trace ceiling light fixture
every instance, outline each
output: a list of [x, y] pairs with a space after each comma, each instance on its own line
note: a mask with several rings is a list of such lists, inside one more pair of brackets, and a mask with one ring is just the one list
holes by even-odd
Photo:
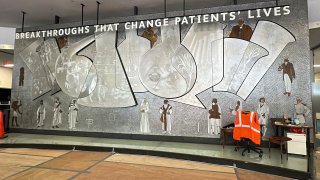
[[6, 67], [10, 68], [14, 67], [14, 64], [5, 64], [4, 67]]
[[313, 66], [315, 67], [320, 67], [320, 64], [316, 65]]

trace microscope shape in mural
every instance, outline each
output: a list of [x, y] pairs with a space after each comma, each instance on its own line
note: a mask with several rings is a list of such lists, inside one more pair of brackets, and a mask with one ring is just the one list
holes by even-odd
[[268, 55], [269, 54], [267, 50], [264, 48], [254, 43], [252, 43], [250, 42], [241, 60], [239, 65], [236, 70], [230, 84], [228, 88], [228, 92], [230, 92], [236, 94], [242, 83], [243, 82], [250, 71], [251, 69], [258, 60], [263, 57]]
[[197, 67], [192, 55], [180, 42], [180, 29], [179, 25], [175, 25], [173, 21], [169, 21], [169, 25], [161, 27], [161, 42], [155, 46], [144, 55], [140, 63], [140, 69], [139, 73], [141, 81], [145, 88], [153, 94], [157, 96], [168, 98], [176, 98], [182, 96], [188, 92], [193, 86], [196, 80]]
[[89, 36], [71, 45], [67, 48], [63, 49], [57, 60], [55, 68], [56, 80], [62, 91], [73, 98], [84, 97], [88, 96], [94, 89], [96, 85], [97, 80], [97, 76], [95, 67], [90, 59], [84, 56], [82, 56], [76, 54], [94, 41], [94, 36]]
[[[137, 30], [126, 30], [126, 39], [118, 46], [118, 50], [124, 67], [131, 86], [134, 93], [135, 92], [145, 92], [147, 91], [141, 82], [139, 76], [139, 67], [142, 56], [149, 50], [150, 50], [150, 43], [147, 39], [137, 35]], [[117, 86], [121, 85], [123, 83], [127, 83], [127, 81], [126, 77], [122, 75], [123, 76], [116, 76], [116, 80]], [[123, 69], [119, 58], [116, 62], [117, 72], [120, 71]], [[118, 73], [116, 74], [120, 74], [122, 73]], [[118, 56], [115, 57], [118, 58]]]
[[237, 93], [242, 99], [247, 99], [247, 98], [259, 82], [263, 77], [267, 71], [275, 61], [280, 54], [287, 45], [289, 43], [295, 41], [295, 37], [285, 28], [275, 23], [268, 21], [259, 21], [257, 24], [255, 29], [251, 38], [251, 42], [255, 43], [265, 48], [269, 53], [269, 55], [264, 57], [257, 61], [248, 74]]
[[264, 48], [256, 44], [244, 40], [233, 38], [224, 38], [224, 76], [222, 80], [218, 85], [214, 86], [214, 91], [223, 91], [234, 92], [229, 89], [232, 83], [235, 93], [237, 90], [237, 84], [239, 89], [239, 87], [254, 64], [254, 63], [262, 57], [267, 55], [268, 53]]
[[182, 43], [190, 52], [194, 58], [196, 63], [197, 71], [197, 78], [195, 83], [192, 89], [188, 93], [183, 96], [172, 100], [174, 101], [191, 105], [203, 108], [205, 108], [196, 96], [198, 94], [213, 86], [215, 84], [221, 81], [223, 77], [223, 30], [225, 27], [225, 25], [218, 23], [194, 23], [189, 30]]
[[32, 98], [35, 99], [41, 96], [52, 89], [49, 82], [48, 81], [47, 75], [40, 59], [40, 57], [38, 53], [37, 52], [38, 47], [43, 43], [43, 39], [40, 38], [32, 43], [17, 55], [25, 62], [25, 63], [30, 70], [32, 74], [33, 81], [32, 82]]
[[127, 81], [118, 85], [116, 83], [116, 77], [119, 77], [121, 79], [127, 79], [126, 77], [124, 68], [116, 70], [117, 61], [120, 61], [120, 57], [117, 57], [118, 53], [116, 47], [116, 32], [110, 31], [111, 32], [106, 32], [96, 35], [96, 53], [93, 64], [96, 68], [97, 76], [98, 76], [96, 86], [93, 91], [89, 96], [82, 98], [78, 100], [78, 104], [91, 107], [127, 107], [137, 105], [133, 94], [130, 90], [129, 82]]

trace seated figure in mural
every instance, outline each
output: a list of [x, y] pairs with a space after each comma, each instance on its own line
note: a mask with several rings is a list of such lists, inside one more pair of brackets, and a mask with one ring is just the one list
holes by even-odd
[[141, 116], [140, 125], [140, 132], [143, 133], [150, 133], [149, 121], [148, 117], [149, 107], [148, 101], [145, 99], [143, 99], [143, 100], [140, 107]]
[[172, 107], [169, 103], [168, 105], [168, 100], [166, 99], [165, 98], [164, 103], [160, 109], [160, 115], [161, 113], [160, 120], [162, 124], [163, 133], [167, 133], [167, 131], [170, 135], [171, 134], [172, 126], [172, 121], [171, 117], [173, 110], [172, 112]]
[[221, 122], [221, 109], [219, 105], [217, 104], [217, 100], [218, 99], [214, 98], [212, 100], [212, 107], [209, 111], [208, 116], [208, 132], [209, 134], [213, 134], [217, 135], [220, 134]]
[[22, 105], [21, 100], [19, 98], [19, 96], [18, 96], [16, 101], [13, 101], [11, 107], [13, 110], [12, 123], [12, 127], [19, 127], [18, 120], [18, 112], [21, 116], [22, 115], [22, 111], [21, 113], [20, 108]]
[[40, 105], [37, 110], [37, 127], [45, 126], [44, 125], [45, 114], [46, 112], [45, 107], [43, 103], [43, 100], [40, 100]]
[[56, 97], [55, 100], [53, 112], [54, 112], [53, 120], [52, 124], [52, 128], [59, 128], [58, 124], [59, 126], [62, 122], [61, 117], [63, 110], [62, 112], [61, 106], [61, 102], [60, 102], [58, 97]]
[[295, 79], [295, 72], [293, 64], [290, 62], [289, 61], [287, 57], [285, 60], [284, 58], [284, 63], [283, 63], [279, 66], [278, 71], [280, 71], [282, 70], [284, 85], [285, 83], [285, 90], [284, 95], [288, 95], [289, 96], [291, 95], [292, 83], [293, 79]]
[[244, 20], [243, 19], [239, 19], [238, 21], [238, 25], [234, 26], [233, 27], [231, 32], [229, 36], [229, 37], [233, 38], [237, 38], [245, 40], [250, 41], [251, 37], [253, 32], [251, 27], [248, 25], [244, 24]]
[[76, 123], [78, 122], [77, 117], [78, 109], [78, 105], [76, 103], [77, 100], [75, 99], [73, 99], [69, 106], [68, 114], [68, 118], [69, 128], [70, 130], [75, 129]]
[[302, 124], [306, 123], [305, 117], [310, 113], [310, 109], [305, 105], [307, 104], [302, 103], [302, 99], [299, 97], [297, 97], [296, 100], [296, 104], [293, 106], [295, 106], [294, 117], [297, 118], [298, 118], [300, 124]]
[[262, 136], [265, 136], [266, 134], [267, 129], [267, 125], [269, 113], [269, 106], [266, 104], [265, 99], [266, 98], [262, 97], [259, 99], [259, 103], [257, 111], [259, 118], [259, 122], [261, 127], [261, 131], [260, 131]]

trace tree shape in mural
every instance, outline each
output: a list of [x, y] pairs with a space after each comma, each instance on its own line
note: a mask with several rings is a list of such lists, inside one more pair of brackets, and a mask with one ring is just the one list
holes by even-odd
[[252, 66], [256, 61], [262, 57], [267, 55], [268, 53], [264, 48], [258, 45], [245, 40], [233, 38], [224, 38], [224, 76], [222, 81], [214, 87], [214, 91], [223, 91], [234, 92], [229, 90], [232, 83], [233, 84], [233, 88], [237, 90], [236, 84], [241, 84], [245, 78], [245, 77], [250, 70]]
[[[134, 93], [135, 92], [145, 92], [147, 91], [141, 82], [139, 76], [139, 67], [142, 56], [149, 50], [150, 50], [150, 43], [147, 39], [137, 35], [137, 30], [126, 30], [126, 39], [118, 46], [118, 50], [124, 67], [131, 86]], [[125, 76], [121, 75], [122, 76], [116, 76], [116, 79], [117, 87], [121, 87], [122, 82], [123, 83], [127, 84], [127, 80]], [[121, 72], [123, 70], [122, 66], [120, 62], [119, 56], [116, 56], [117, 60], [116, 61], [117, 72]]]
[[74, 98], [83, 97], [88, 96], [94, 89], [96, 85], [97, 81], [97, 76], [95, 67], [92, 62], [88, 57], [82, 56], [76, 54], [83, 49], [95, 40], [93, 36], [89, 36], [73, 44], [67, 48], [63, 49], [56, 62], [55, 71], [56, 76], [56, 80], [63, 92]]
[[30, 70], [32, 74], [33, 79], [32, 80], [32, 98], [35, 99], [41, 96], [52, 89], [48, 81], [47, 76], [39, 55], [36, 51], [39, 46], [43, 43], [43, 39], [41, 38], [32, 43], [22, 51], [18, 54], [18, 57], [22, 59]]
[[174, 98], [182, 96], [188, 92], [193, 86], [196, 80], [196, 74], [197, 70], [195, 62], [191, 54], [185, 47], [181, 45], [180, 40], [180, 30], [179, 25], [175, 25], [173, 21], [169, 21], [169, 25], [161, 27], [161, 36], [162, 42], [155, 46], [144, 55], [140, 63], [140, 69], [139, 73], [141, 81], [148, 91], [155, 95], [162, 97], [169, 98]]
[[269, 55], [261, 58], [259, 61], [257, 61], [248, 74], [246, 78], [239, 89], [237, 95], [244, 99], [248, 97], [259, 82], [260, 81], [282, 51], [287, 45], [289, 43], [295, 41], [295, 37], [285, 28], [273, 22], [267, 21], [259, 21], [255, 29], [250, 41], [254, 43], [258, 44], [266, 49], [269, 53]]
[[127, 79], [125, 73], [123, 66], [122, 70], [116, 71], [116, 62], [120, 60], [116, 47], [116, 32], [110, 31], [96, 35], [96, 54], [93, 63], [96, 68], [98, 79], [96, 86], [92, 93], [88, 96], [78, 100], [78, 104], [91, 107], [127, 107], [137, 105], [132, 92], [131, 92], [128, 80], [124, 83], [117, 87], [116, 81], [116, 77], [119, 77], [121, 79]]
[[193, 87], [190, 92], [183, 96], [172, 100], [182, 103], [204, 108], [201, 102], [197, 99], [196, 95], [211, 87], [222, 79], [223, 75], [223, 41], [218, 41], [219, 39], [223, 39], [223, 30], [225, 27], [225, 25], [218, 23], [194, 23], [189, 30], [182, 43], [185, 47], [189, 49], [195, 60], [197, 69], [197, 79]]

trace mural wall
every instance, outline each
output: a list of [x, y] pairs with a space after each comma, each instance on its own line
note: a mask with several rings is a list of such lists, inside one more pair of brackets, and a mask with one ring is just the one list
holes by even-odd
[[[171, 18], [168, 26], [126, 30], [121, 22], [117, 31], [110, 31], [85, 35], [73, 35], [49, 38], [37, 38], [16, 40], [15, 51], [15, 61], [12, 96], [12, 127], [28, 129], [80, 131], [134, 134], [203, 137], [218, 137], [220, 128], [232, 123], [235, 118], [235, 111], [240, 109], [259, 112], [264, 136], [274, 134], [269, 119], [275, 117], [306, 115], [299, 121], [312, 125], [311, 112], [310, 66], [307, 15], [307, 3], [297, 0], [284, 1], [290, 8], [290, 14], [285, 16], [276, 16], [248, 18], [247, 14], [231, 21], [185, 24], [175, 24]], [[258, 4], [236, 6], [232, 8], [250, 9]], [[262, 7], [269, 3], [261, 3]]]

